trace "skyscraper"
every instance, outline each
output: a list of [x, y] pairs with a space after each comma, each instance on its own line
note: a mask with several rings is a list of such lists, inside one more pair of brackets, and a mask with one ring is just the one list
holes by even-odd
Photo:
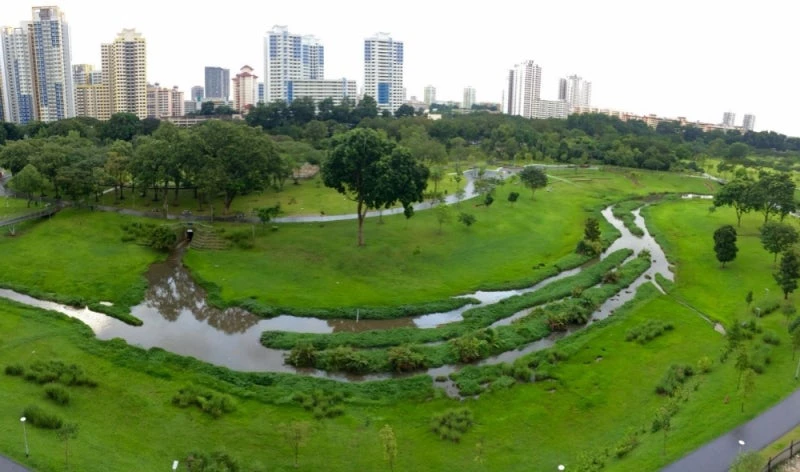
[[565, 100], [570, 108], [577, 107], [591, 107], [591, 91], [592, 83], [583, 79], [582, 77], [575, 75], [568, 76], [570, 77], [560, 79], [558, 100]]
[[424, 89], [423, 101], [428, 105], [430, 105], [436, 101], [436, 88], [431, 85], [427, 85]]
[[265, 103], [265, 84], [263, 81], [259, 81], [257, 85], [257, 103]]
[[247, 65], [241, 68], [239, 73], [233, 78], [234, 94], [234, 109], [242, 113], [246, 113], [252, 107], [256, 105], [257, 101], [257, 77], [253, 73], [253, 68]]
[[472, 86], [468, 86], [463, 90], [463, 95], [462, 108], [470, 110], [476, 102], [476, 90]]
[[754, 130], [755, 122], [755, 115], [751, 114], [745, 114], [743, 120], [743, 129], [746, 131], [752, 131]]
[[124, 112], [133, 113], [142, 119], [148, 117], [147, 102], [146, 56], [146, 42], [144, 37], [133, 29], [123, 29], [112, 43], [101, 45], [103, 81], [109, 90], [111, 114]]
[[192, 101], [202, 101], [204, 97], [204, 88], [205, 87], [197, 85], [199, 86], [194, 86], [191, 88], [190, 97]]
[[402, 41], [396, 41], [387, 33], [378, 33], [374, 36], [364, 40], [364, 95], [372, 96], [377, 102], [379, 109], [394, 113], [399, 108], [403, 101], [404, 46]]
[[32, 74], [35, 89], [34, 102], [40, 121], [49, 122], [75, 116], [74, 93], [72, 82], [72, 73], [69, 29], [63, 14], [57, 6], [32, 7], [33, 21], [28, 24], [30, 38]]
[[537, 65], [533, 60], [528, 60], [515, 65], [514, 68], [509, 71], [507, 92], [503, 108], [505, 113], [529, 118], [533, 117], [536, 102], [540, 100], [541, 78], [541, 66]]
[[272, 30], [268, 31], [264, 39], [264, 82], [265, 86], [264, 101], [268, 103], [277, 100], [291, 102], [294, 97], [292, 82], [302, 80], [324, 80], [324, 47], [318, 38], [308, 35], [303, 36], [290, 33], [287, 26], [275, 25]]
[[733, 128], [735, 125], [735, 114], [736, 113], [728, 111], [730, 112], [724, 112], [723, 117], [722, 126], [728, 128]]
[[218, 67], [205, 67], [205, 97], [211, 99], [223, 100], [227, 102], [230, 96], [230, 73], [229, 69], [225, 69]]
[[4, 27], [0, 32], [2, 39], [4, 79], [4, 85], [6, 104], [8, 111], [7, 119], [16, 123], [23, 124], [36, 120], [38, 116], [38, 110], [34, 106], [34, 96], [35, 92], [31, 64], [28, 30], [27, 23], [18, 28]]

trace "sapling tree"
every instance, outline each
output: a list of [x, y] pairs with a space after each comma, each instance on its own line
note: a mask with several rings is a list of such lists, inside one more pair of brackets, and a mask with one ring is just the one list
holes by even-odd
[[392, 427], [387, 424], [380, 429], [379, 434], [382, 446], [384, 459], [387, 463], [390, 471], [394, 471], [394, 467], [398, 451], [396, 437]]

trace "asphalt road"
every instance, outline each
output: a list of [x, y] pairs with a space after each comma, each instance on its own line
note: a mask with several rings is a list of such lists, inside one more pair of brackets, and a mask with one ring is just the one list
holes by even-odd
[[17, 463], [3, 456], [0, 456], [0, 472], [27, 472], [30, 471]]

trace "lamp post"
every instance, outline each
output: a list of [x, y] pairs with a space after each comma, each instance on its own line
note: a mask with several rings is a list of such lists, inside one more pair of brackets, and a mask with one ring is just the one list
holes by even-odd
[[745, 441], [740, 439], [739, 441], [738, 439], [739, 449], [739, 453], [740, 455], [742, 451], [742, 447], [746, 444]]
[[24, 416], [20, 418], [20, 422], [22, 423], [23, 431], [24, 442], [25, 452], [26, 458], [29, 457], [29, 450], [27, 438], [26, 425], [26, 416], [25, 418]]

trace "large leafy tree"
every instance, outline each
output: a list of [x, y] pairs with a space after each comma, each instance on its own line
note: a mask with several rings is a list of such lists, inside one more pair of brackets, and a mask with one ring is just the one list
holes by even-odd
[[762, 245], [767, 251], [774, 254], [774, 262], [777, 261], [777, 254], [788, 249], [793, 245], [798, 242], [798, 234], [795, 228], [790, 225], [778, 222], [767, 222], [762, 227], [760, 231], [760, 237]]
[[735, 259], [738, 249], [736, 245], [737, 237], [736, 229], [731, 225], [726, 225], [717, 229], [714, 233], [714, 249], [718, 260], [725, 268], [725, 264]]
[[798, 278], [800, 278], [800, 259], [795, 251], [789, 250], [783, 254], [778, 272], [774, 274], [774, 278], [783, 291], [785, 300], [787, 299], [789, 294], [798, 288]]
[[9, 184], [12, 189], [26, 195], [27, 199], [27, 206], [30, 207], [30, 204], [33, 200], [33, 194], [36, 192], [41, 192], [45, 184], [45, 180], [33, 164], [27, 164], [21, 171], [16, 174]]
[[533, 166], [525, 167], [519, 174], [520, 181], [527, 187], [532, 190], [532, 197], [538, 188], [544, 188], [547, 184], [547, 177], [545, 173], [541, 168]]
[[406, 210], [415, 202], [421, 201], [429, 173], [428, 168], [416, 161], [406, 148], [397, 146], [382, 133], [371, 129], [358, 128], [351, 131], [334, 137], [332, 151], [322, 170], [323, 181], [325, 185], [334, 189], [356, 202], [358, 225], [358, 246], [364, 246], [363, 226], [368, 208], [388, 208], [399, 201]]
[[722, 187], [714, 197], [714, 207], [725, 206], [729, 206], [734, 208], [737, 218], [737, 226], [741, 226], [741, 217], [752, 210], [756, 207], [754, 186], [756, 185], [752, 180], [744, 178], [740, 178], [729, 182]]
[[765, 224], [771, 215], [775, 214], [780, 216], [781, 221], [790, 213], [796, 210], [796, 205], [794, 195], [796, 186], [788, 173], [778, 173], [762, 172], [758, 181], [754, 184], [752, 201], [754, 209], [763, 212]]

